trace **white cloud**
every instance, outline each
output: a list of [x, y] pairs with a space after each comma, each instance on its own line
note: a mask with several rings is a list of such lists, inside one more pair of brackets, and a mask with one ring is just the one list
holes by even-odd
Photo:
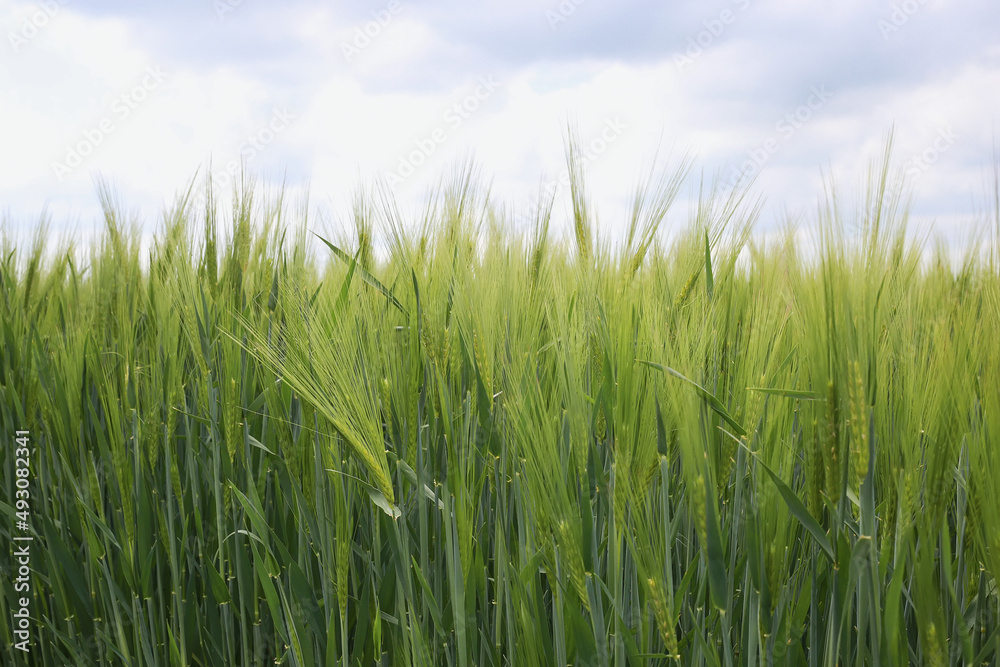
[[[68, 3], [23, 49], [0, 54], [0, 124], [5, 130], [0, 146], [0, 206], [29, 224], [47, 200], [54, 217], [94, 219], [98, 210], [90, 177], [99, 170], [119, 185], [126, 200], [141, 207], [149, 229], [160, 209], [211, 156], [214, 169], [239, 156], [241, 146], [268, 124], [275, 108], [288, 108], [295, 121], [254, 154], [250, 169], [278, 178], [291, 165], [295, 188], [309, 186], [315, 202], [342, 202], [359, 179], [393, 172], [438, 129], [445, 137], [397, 190], [405, 203], [415, 206], [446, 169], [473, 152], [500, 196], [524, 208], [537, 193], [540, 179], [558, 177], [564, 168], [564, 132], [567, 119], [575, 121], [584, 144], [599, 136], [606, 121], [617, 118], [628, 127], [589, 165], [589, 190], [608, 229], [618, 226], [635, 181], [658, 149], [693, 150], [707, 175], [742, 163], [776, 132], [776, 122], [806, 102], [812, 86], [828, 85], [834, 95], [768, 157], [757, 182], [773, 209], [810, 210], [821, 190], [820, 169], [829, 165], [841, 184], [855, 183], [869, 158], [879, 153], [885, 132], [895, 123], [899, 162], [926, 149], [942, 126], [951, 126], [960, 137], [920, 173], [917, 203], [924, 211], [947, 211], [950, 231], [961, 223], [971, 196], [979, 191], [1000, 103], [1000, 49], [994, 37], [964, 55], [947, 52], [958, 63], [927, 71], [924, 56], [901, 41], [886, 46], [872, 25], [873, 9], [858, 2], [832, 9], [826, 18], [854, 30], [851, 43], [871, 38], [871, 67], [856, 71], [856, 54], [837, 51], [834, 41], [816, 39], [815, 52], [796, 54], [795, 49], [813, 49], [811, 18], [785, 3], [754, 3], [683, 73], [672, 58], [684, 46], [683, 35], [700, 26], [697, 15], [670, 29], [682, 36], [644, 57], [608, 56], [607, 39], [582, 12], [560, 29], [563, 55], [519, 59], [519, 45], [494, 39], [479, 45], [454, 38], [462, 17], [406, 3], [350, 63], [340, 47], [372, 18], [370, 12], [298, 4], [281, 11], [244, 4], [221, 22], [210, 12], [198, 16], [198, 35], [217, 33], [222, 43], [236, 35], [260, 37], [252, 65], [209, 47], [171, 39], [137, 9], [128, 17], [100, 16]], [[141, 82], [148, 66], [160, 67], [169, 74], [107, 137], [77, 172], [59, 182], [51, 165], [110, 112], [114, 101]], [[454, 125], [445, 114], [475, 92], [481, 76], [500, 82]], [[518, 20], [503, 23], [508, 33], [533, 18], [531, 30], [549, 33], [542, 14], [522, 2]], [[18, 26], [31, 5], [4, 2], [7, 29]], [[590, 50], [580, 30], [603, 40], [601, 50]], [[928, 28], [923, 16], [906, 27], [915, 34]], [[192, 47], [212, 56], [193, 58]]]

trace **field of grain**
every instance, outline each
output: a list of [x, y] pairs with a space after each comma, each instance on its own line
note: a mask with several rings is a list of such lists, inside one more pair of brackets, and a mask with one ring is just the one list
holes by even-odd
[[[527, 234], [513, 233], [510, 211], [492, 203], [474, 169], [460, 170], [431, 201], [421, 221], [403, 221], [391, 198], [376, 189], [361, 192], [343, 238], [321, 234], [288, 203], [245, 180], [233, 195], [233, 221], [216, 220], [212, 192], [206, 208], [183, 198], [164, 214], [148, 254], [114, 195], [101, 189], [106, 228], [99, 242], [83, 250], [39, 230], [34, 244], [0, 240], [1, 537], [13, 546], [18, 511], [31, 513], [31, 656], [15, 648], [18, 560], [1, 549], [0, 662], [6, 665], [519, 665], [997, 665], [1000, 655], [1000, 231], [994, 213], [961, 261], [910, 233], [887, 156], [874, 164], [857, 207], [824, 202], [810, 221], [810, 244], [792, 231], [763, 243], [750, 233], [761, 206], [745, 193], [705, 190], [691, 213], [671, 207], [689, 167], [678, 163], [642, 180], [621, 243], [606, 243], [597, 228], [580, 169], [572, 169], [572, 233], [563, 240], [549, 230], [552, 201], [540, 201]], [[14, 448], [17, 430], [30, 433], [30, 495], [17, 496]]]

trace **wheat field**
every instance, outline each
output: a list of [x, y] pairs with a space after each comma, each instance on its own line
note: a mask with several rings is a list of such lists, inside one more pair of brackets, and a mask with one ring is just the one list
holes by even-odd
[[705, 186], [689, 214], [674, 202], [692, 178], [690, 161], [673, 162], [641, 179], [619, 243], [601, 236], [579, 165], [571, 159], [571, 235], [551, 231], [553, 200], [541, 197], [527, 233], [515, 233], [510, 209], [493, 203], [476, 169], [462, 168], [438, 190], [419, 219], [406, 221], [384, 189], [361, 190], [341, 237], [315, 232], [310, 218], [245, 178], [233, 193], [231, 225], [216, 216], [217, 190], [196, 206], [194, 188], [164, 213], [148, 252], [112, 191], [101, 188], [105, 232], [88, 248], [54, 240], [43, 225], [30, 243], [0, 240], [0, 395], [3, 539], [16, 544], [15, 431], [30, 432], [31, 654], [16, 649], [17, 559], [1, 552], [3, 665], [526, 665], [997, 665], [1000, 652], [1000, 206], [959, 261], [909, 228], [888, 145], [851, 209], [832, 195], [816, 209], [807, 237], [791, 228], [764, 241], [752, 233], [762, 206], [745, 183], [730, 193]]

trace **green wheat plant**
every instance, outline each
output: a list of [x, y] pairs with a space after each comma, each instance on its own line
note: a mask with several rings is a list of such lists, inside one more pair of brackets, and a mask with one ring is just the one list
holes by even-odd
[[[9, 548], [0, 552], [0, 663], [42, 665], [539, 666], [998, 665], [1000, 649], [1000, 206], [958, 259], [909, 225], [907, 196], [886, 140], [853, 204], [831, 185], [811, 222], [766, 238], [752, 233], [763, 208], [745, 180], [732, 190], [694, 181], [689, 157], [658, 163], [637, 181], [622, 240], [608, 236], [586, 191], [579, 147], [569, 133], [569, 233], [553, 231], [561, 203], [542, 190], [530, 213], [496, 202], [477, 167], [466, 163], [444, 180], [415, 220], [404, 216], [387, 188], [360, 187], [344, 227], [324, 230], [301, 208], [245, 176], [229, 194], [195, 182], [165, 211], [149, 246], [110, 187], [100, 184], [104, 234], [92, 245], [52, 240], [44, 220], [26, 243], [7, 224], [0, 242], [0, 468], [0, 535], [7, 544], [17, 535], [14, 432], [30, 431], [31, 651], [15, 648], [16, 562]], [[218, 197], [232, 195], [231, 218], [219, 213]]]

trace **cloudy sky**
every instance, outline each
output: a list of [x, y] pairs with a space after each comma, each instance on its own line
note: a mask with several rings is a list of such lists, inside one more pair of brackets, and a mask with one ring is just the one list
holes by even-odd
[[[977, 225], [1000, 112], [1000, 4], [992, 0], [851, 0], [833, 1], [715, 0], [709, 2], [572, 0], [481, 2], [398, 0], [371, 2], [264, 2], [260, 0], [183, 0], [168, 3], [55, 0], [0, 2], [0, 215], [16, 228], [28, 228], [47, 210], [53, 229], [90, 230], [100, 223], [95, 178], [106, 178], [152, 231], [161, 210], [198, 173], [226, 183], [241, 161], [262, 180], [308, 195], [313, 207], [343, 210], [357, 184], [383, 177], [406, 205], [416, 205], [445, 171], [472, 155], [492, 183], [495, 197], [521, 207], [563, 173], [565, 126], [573, 122], [588, 159], [589, 189], [607, 234], [618, 228], [635, 181], [654, 161], [690, 153], [694, 159], [693, 186], [703, 176], [727, 181], [748, 166], [766, 203], [761, 226], [765, 232], [790, 215], [809, 217], [823, 191], [824, 173], [849, 193], [894, 126], [897, 164], [914, 191], [913, 213], [947, 238], [961, 238]], [[565, 215], [566, 190], [560, 187], [556, 215]], [[682, 201], [676, 219], [688, 217]]]

